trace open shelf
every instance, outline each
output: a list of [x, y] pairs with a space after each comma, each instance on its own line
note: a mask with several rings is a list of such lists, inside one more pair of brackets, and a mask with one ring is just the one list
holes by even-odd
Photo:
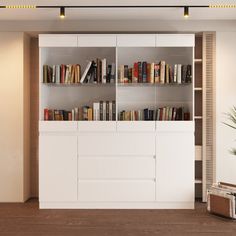
[[43, 83], [43, 85], [47, 86], [64, 87], [99, 87], [97, 88], [102, 87], [109, 87], [116, 86], [116, 84], [114, 83]]
[[190, 86], [193, 84], [191, 83], [180, 83], [182, 84], [174, 83], [167, 83], [163, 84], [157, 83], [118, 83], [118, 86], [123, 87], [143, 87], [141, 86], [146, 87], [177, 87]]

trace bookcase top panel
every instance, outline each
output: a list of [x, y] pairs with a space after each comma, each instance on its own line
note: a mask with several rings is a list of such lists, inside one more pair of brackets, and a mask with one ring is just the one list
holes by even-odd
[[194, 34], [39, 34], [39, 47], [195, 47], [195, 38]]

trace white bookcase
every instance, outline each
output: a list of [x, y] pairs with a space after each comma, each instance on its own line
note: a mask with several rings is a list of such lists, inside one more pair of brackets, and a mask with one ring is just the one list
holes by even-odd
[[[39, 35], [40, 59], [40, 103], [39, 110], [40, 114], [39, 129], [39, 194], [40, 208], [147, 208], [151, 209], [164, 208], [194, 208], [194, 164], [195, 160], [194, 131], [194, 44], [194, 34], [98, 34]], [[135, 61], [156, 61], [165, 60], [172, 64], [192, 64], [192, 83], [179, 85], [167, 84], [118, 84], [118, 71], [116, 75], [116, 84], [43, 84], [43, 64], [80, 64], [83, 72], [88, 59], [107, 58], [108, 63], [115, 63], [117, 68], [123, 64], [132, 66]], [[101, 100], [116, 100], [116, 121], [44, 121], [44, 108], [70, 110], [75, 107], [90, 105]], [[190, 121], [118, 121], [118, 112], [125, 110], [151, 108], [155, 109], [160, 106], [183, 106], [189, 109], [190, 115]]]

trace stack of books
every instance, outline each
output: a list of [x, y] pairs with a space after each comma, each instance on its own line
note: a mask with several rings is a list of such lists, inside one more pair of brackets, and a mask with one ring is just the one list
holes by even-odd
[[43, 68], [43, 83], [50, 83], [65, 84], [88, 83], [115, 83], [115, 63], [114, 63], [107, 65], [107, 61], [104, 57], [104, 59], [98, 59], [97, 57], [96, 61], [88, 61], [87, 65], [82, 75], [81, 71], [81, 67], [79, 64], [59, 65], [52, 65], [54, 66], [44, 65]]
[[116, 108], [115, 101], [102, 101], [98, 102], [94, 102], [92, 107], [88, 106], [86, 106], [75, 108], [70, 111], [53, 109], [49, 109], [45, 108], [44, 111], [44, 120], [47, 121], [76, 121], [80, 120], [91, 121], [109, 121], [116, 120]]
[[157, 83], [161, 84], [178, 83], [178, 84], [191, 83], [192, 79], [192, 66], [188, 65], [176, 64], [172, 66], [168, 64], [164, 61], [160, 61], [160, 63], [148, 63], [145, 61], [143, 62], [135, 62], [132, 68], [127, 65], [120, 65], [118, 71], [119, 79], [119, 83]]
[[145, 120], [143, 121], [152, 120], [165, 121], [184, 120], [190, 120], [190, 113], [182, 107], [169, 107], [168, 106], [164, 107], [158, 108], [155, 110], [147, 108], [140, 110], [134, 110], [128, 111], [122, 110], [124, 111], [119, 112], [119, 120], [124, 121], [138, 121]]

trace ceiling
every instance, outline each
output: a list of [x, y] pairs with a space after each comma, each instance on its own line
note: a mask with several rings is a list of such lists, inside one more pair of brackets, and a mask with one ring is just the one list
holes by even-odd
[[[166, 9], [160, 8], [148, 9], [132, 9], [66, 9], [66, 20], [138, 20], [186, 20], [183, 16], [183, 9], [179, 8], [170, 8]], [[60, 6], [81, 5], [154, 5], [199, 5], [222, 4], [236, 4], [236, 0], [227, 0], [223, 1], [213, 0], [161, 0], [98, 0], [46, 0], [19, 0], [17, 1], [13, 0], [9, 1], [3, 0], [0, 5], [56, 5]], [[59, 14], [59, 9], [0, 9], [0, 20], [60, 20], [58, 16]], [[191, 8], [190, 11], [190, 17], [187, 19], [194, 20], [236, 20], [236, 8], [227, 9]]]

